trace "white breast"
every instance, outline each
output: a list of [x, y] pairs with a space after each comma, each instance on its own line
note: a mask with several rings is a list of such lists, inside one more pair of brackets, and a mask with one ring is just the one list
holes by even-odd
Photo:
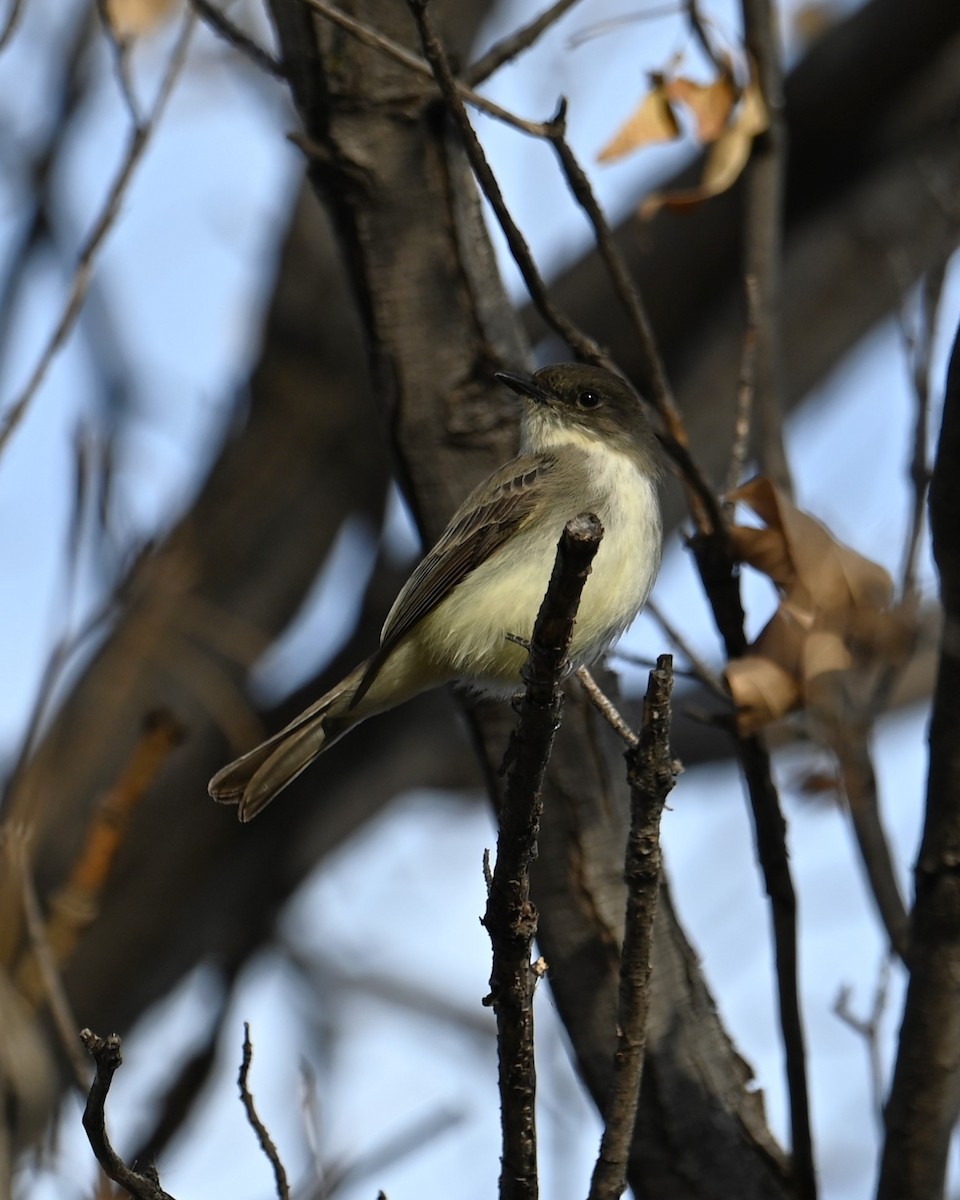
[[[485, 690], [516, 691], [526, 651], [508, 638], [509, 633], [528, 640], [555, 562], [557, 542], [565, 522], [583, 511], [594, 511], [603, 524], [604, 534], [582, 596], [569, 655], [576, 667], [596, 660], [626, 629], [647, 599], [660, 565], [662, 534], [656, 483], [638, 470], [631, 459], [584, 436], [576, 439], [576, 449], [585, 456], [588, 468], [585, 492], [545, 537], [542, 529], [524, 530], [468, 576], [417, 629], [410, 650], [423, 660], [431, 659], [433, 677], [471, 679]], [[567, 431], [563, 440], [568, 445], [572, 437]]]
[[634, 619], [648, 597], [659, 569], [662, 546], [661, 518], [656, 483], [640, 471], [628, 457], [614, 451], [596, 449], [583, 439], [598, 500], [597, 513], [604, 527], [604, 535], [584, 590], [570, 655], [580, 662], [593, 661], [617, 639]]

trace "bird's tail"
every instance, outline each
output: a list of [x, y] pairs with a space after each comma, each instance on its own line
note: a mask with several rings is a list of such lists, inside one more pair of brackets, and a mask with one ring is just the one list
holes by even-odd
[[319, 755], [370, 713], [350, 708], [353, 698], [368, 663], [362, 663], [354, 671], [275, 735], [221, 769], [210, 781], [208, 790], [213, 799], [222, 804], [238, 804], [238, 818], [243, 822], [250, 821], [315, 760]]

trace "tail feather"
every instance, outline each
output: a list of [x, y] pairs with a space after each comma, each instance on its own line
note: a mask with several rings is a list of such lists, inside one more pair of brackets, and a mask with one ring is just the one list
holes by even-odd
[[322, 697], [276, 734], [218, 771], [209, 782], [208, 791], [213, 799], [222, 804], [237, 804], [239, 820], [249, 822], [299, 775], [323, 752], [364, 717], [359, 714], [350, 714], [350, 702], [366, 666], [365, 662], [333, 689]]

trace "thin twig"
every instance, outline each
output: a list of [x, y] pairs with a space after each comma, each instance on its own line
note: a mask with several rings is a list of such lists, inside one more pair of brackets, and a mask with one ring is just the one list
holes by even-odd
[[[805, 1043], [799, 997], [797, 926], [797, 905], [786, 843], [786, 826], [772, 773], [769, 752], [758, 736], [737, 736], [734, 729], [736, 750], [748, 793], [754, 825], [757, 853], [770, 903], [776, 963], [780, 1023], [783, 1037], [790, 1115], [795, 1186], [800, 1200], [814, 1200], [816, 1193], [808, 1094]], [[729, 658], [741, 657], [748, 650], [738, 575], [727, 539], [720, 537], [694, 537], [690, 543], [715, 620]]]
[[694, 676], [716, 697], [729, 706], [731, 702], [730, 694], [720, 679], [701, 656], [695, 651], [689, 641], [681, 632], [666, 616], [662, 609], [654, 601], [648, 600], [644, 610], [660, 627], [670, 642], [689, 662]]
[[[746, 325], [741, 353], [737, 393], [737, 407], [725, 491], [730, 492], [741, 482], [749, 453], [755, 395], [758, 334], [757, 335], [759, 295], [756, 277], [748, 272], [745, 279], [746, 312]], [[728, 517], [732, 516], [733, 503], [729, 502], [724, 506]]]
[[428, 13], [426, 0], [407, 0], [416, 21], [424, 51], [451, 114], [459, 130], [471, 166], [483, 192], [492, 207], [535, 306], [547, 324], [584, 360], [599, 363], [604, 361], [600, 347], [554, 307], [525, 239], [509, 213], [496, 178], [468, 118], [445, 54]]
[[32, 875], [27, 849], [26, 836], [22, 830], [14, 831], [7, 826], [2, 842], [14, 877], [19, 876], [25, 924], [31, 952], [44, 987], [44, 994], [58, 1034], [74, 1075], [74, 1080], [81, 1091], [86, 1091], [89, 1085], [89, 1070], [75, 1039], [77, 1026], [47, 934], [42, 910]]
[[486, 80], [502, 66], [532, 46], [542, 34], [576, 4], [580, 0], [556, 0], [553, 4], [528, 24], [506, 36], [492, 46], [464, 72], [464, 79], [471, 87], [475, 87]]
[[126, 154], [103, 207], [80, 252], [70, 292], [60, 317], [26, 385], [0, 420], [0, 454], [4, 450], [40, 387], [56, 355], [70, 334], [82, 308], [91, 280], [95, 259], [119, 212], [131, 180], [162, 114], [174, 84], [184, 63], [195, 20], [193, 12], [189, 11], [185, 15], [154, 105], [144, 123], [132, 129]]
[[914, 433], [909, 470], [912, 497], [910, 519], [903, 549], [899, 586], [899, 603], [905, 629], [910, 631], [911, 644], [906, 652], [892, 658], [878, 674], [868, 705], [870, 714], [874, 716], [887, 710], [892, 693], [909, 662], [919, 636], [918, 608], [919, 596], [916, 574], [919, 551], [926, 518], [930, 473], [928, 453], [932, 349], [949, 254], [934, 265], [920, 284], [920, 301], [916, 333], [911, 332], [901, 308], [899, 325], [909, 368], [915, 405]]
[[192, 6], [202, 21], [224, 40], [256, 66], [277, 79], [286, 79], [286, 72], [283, 64], [252, 38], [231, 21], [224, 11], [209, 0], [189, 0]]
[[[350, 34], [363, 44], [379, 51], [427, 80], [434, 80], [435, 74], [429, 63], [403, 46], [376, 30], [368, 26], [324, 0], [302, 0], [305, 4]], [[543, 123], [527, 121], [476, 92], [469, 86], [451, 75], [452, 85], [458, 96], [467, 103], [523, 133], [540, 138], [546, 137], [546, 129]]]
[[834, 1005], [834, 1014], [863, 1039], [867, 1048], [874, 1105], [880, 1131], [883, 1131], [883, 1112], [886, 1089], [882, 1056], [880, 1025], [889, 1000], [889, 988], [893, 958], [888, 954], [881, 962], [869, 1015], [865, 1018], [858, 1017], [851, 1009], [851, 990], [849, 986], [841, 987]]
[[561, 679], [581, 593], [603, 533], [599, 520], [589, 513], [569, 521], [560, 539], [555, 566], [534, 627], [529, 654], [523, 672], [526, 688], [507, 754], [509, 768], [500, 809], [496, 859], [483, 921], [491, 940], [493, 956], [489, 997], [484, 1002], [493, 1006], [497, 1021], [502, 1142], [500, 1200], [535, 1200], [538, 1193], [535, 1109], [536, 1077], [533, 1038], [533, 993], [540, 972], [531, 961], [538, 916], [530, 897], [529, 868], [536, 855], [542, 800], [542, 783], [563, 706]]
[[562, 100], [557, 113], [547, 125], [548, 134], [571, 192], [586, 214], [591, 224], [601, 259], [606, 267], [616, 294], [631, 321], [641, 359], [641, 389], [660, 417], [668, 434], [662, 440], [666, 451], [673, 461], [686, 491], [696, 525], [702, 533], [713, 533], [723, 528], [722, 515], [712, 488], [691, 454], [684, 422], [673, 396], [644, 305], [587, 177], [566, 139], [566, 102]]
[[289, 1200], [290, 1192], [285, 1170], [276, 1147], [267, 1129], [257, 1114], [253, 1098], [248, 1085], [248, 1075], [252, 1060], [253, 1049], [250, 1037], [249, 1022], [244, 1022], [244, 1036], [241, 1065], [238, 1076], [238, 1086], [249, 1124], [255, 1132], [262, 1150], [269, 1161], [274, 1172], [277, 1196], [282, 1200]]
[[920, 307], [916, 337], [906, 341], [915, 407], [914, 435], [909, 472], [913, 495], [911, 517], [903, 557], [900, 582], [900, 597], [905, 602], [913, 601], [916, 591], [916, 569], [919, 546], [925, 518], [930, 472], [928, 452], [932, 345], [937, 323], [937, 317], [945, 279], [947, 261], [946, 257], [924, 276], [920, 286]]
[[897, 878], [889, 843], [881, 819], [876, 776], [869, 750], [869, 726], [858, 727], [853, 719], [838, 719], [828, 731], [827, 739], [836, 757], [858, 848], [871, 892], [892, 950], [906, 963], [909, 956], [909, 917]]
[[624, 719], [608, 696], [602, 690], [587, 667], [581, 667], [576, 672], [577, 678], [590, 701], [627, 745], [632, 747], [638, 744], [638, 736]]
[[100, 21], [111, 47], [116, 75], [120, 91], [131, 120], [134, 130], [139, 130], [143, 123], [135, 93], [130, 68], [129, 52], [131, 43], [119, 33], [114, 23], [110, 10], [108, 0], [96, 0], [96, 6]]
[[896, 1065], [885, 1110], [886, 1135], [877, 1192], [878, 1200], [899, 1200], [903, 1197], [939, 1197], [945, 1192], [948, 1160], [960, 1108], [956, 1053], [960, 1040], [960, 814], [960, 704], [960, 654], [957, 649], [960, 626], [960, 556], [957, 536], [960, 514], [960, 328], [955, 335], [947, 377], [939, 442], [930, 488], [930, 519], [933, 553], [939, 572], [944, 618], [940, 657], [929, 730], [929, 765], [923, 833], [915, 868], [915, 900], [911, 917], [910, 975], [900, 1028]]
[[783, 116], [783, 84], [773, 0], [741, 0], [746, 47], [756, 67], [757, 81], [770, 122], [766, 131], [755, 139], [745, 177], [745, 271], [756, 283], [755, 333], [755, 403], [759, 437], [758, 456], [762, 472], [788, 495], [792, 495], [792, 482], [783, 439], [783, 374], [781, 315], [786, 131]]
[[570, 37], [568, 43], [570, 49], [578, 48], [590, 40], [616, 31], [626, 25], [676, 16], [683, 10], [685, 0], [675, 0], [675, 2], [645, 7], [641, 12], [629, 13], [596, 22]]
[[103, 1039], [86, 1027], [80, 1034], [80, 1039], [95, 1063], [96, 1069], [94, 1080], [90, 1088], [82, 1122], [94, 1154], [107, 1176], [125, 1190], [135, 1200], [175, 1200], [160, 1185], [155, 1170], [144, 1174], [129, 1168], [115, 1152], [108, 1138], [105, 1123], [105, 1102], [115, 1073], [122, 1063], [120, 1037], [114, 1033]]
[[21, 17], [23, 8], [23, 0], [11, 0], [10, 8], [8, 12], [6, 21], [0, 34], [0, 53], [4, 50], [11, 39], [15, 31]]
[[730, 73], [730, 64], [717, 50], [707, 31], [706, 24], [700, 13], [697, 0], [683, 0], [683, 7], [685, 15], [693, 33], [704, 53], [719, 73], [728, 77]]
[[645, 1051], [650, 995], [654, 919], [657, 907], [661, 872], [660, 819], [667, 796], [674, 785], [676, 769], [669, 746], [670, 700], [673, 683], [671, 655], [662, 655], [649, 677], [640, 736], [635, 747], [625, 753], [631, 796], [631, 821], [625, 865], [627, 896], [624, 939], [621, 958], [618, 1013], [618, 1039], [600, 1149], [591, 1182], [589, 1200], [618, 1200], [626, 1187], [628, 1162], [635, 1131]]

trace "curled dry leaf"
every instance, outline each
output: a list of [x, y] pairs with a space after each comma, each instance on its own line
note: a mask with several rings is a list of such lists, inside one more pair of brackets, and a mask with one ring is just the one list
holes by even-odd
[[851, 673], [869, 664], [903, 654], [908, 639], [904, 612], [892, 608], [893, 584], [885, 569], [835, 540], [823, 525], [797, 508], [765, 478], [758, 478], [731, 492], [730, 499], [746, 504], [766, 523], [763, 529], [733, 526], [730, 532], [737, 558], [767, 575], [776, 585], [781, 597], [777, 610], [746, 655], [729, 663], [725, 675], [738, 711], [738, 729], [748, 735], [799, 707], [836, 715], [838, 706], [848, 702]]
[[122, 40], [151, 33], [161, 25], [180, 5], [179, 0], [107, 0], [106, 11], [115, 35]]
[[738, 92], [731, 73], [722, 73], [709, 84], [701, 84], [684, 77], [679, 77], [667, 83], [666, 92], [667, 98], [672, 102], [684, 105], [692, 114], [696, 122], [696, 137], [701, 143], [706, 144], [716, 141], [727, 129], [731, 114], [738, 97]]
[[673, 140], [679, 136], [680, 130], [676, 117], [669, 100], [667, 86], [663, 75], [651, 75], [651, 88], [639, 106], [611, 140], [599, 153], [598, 160], [602, 162], [614, 161], [646, 145]]
[[737, 180], [748, 162], [754, 138], [769, 128], [769, 116], [758, 83], [753, 79], [743, 91], [738, 108], [722, 133], [714, 142], [706, 160], [700, 184], [691, 188], [652, 193], [639, 208], [640, 219], [649, 219], [664, 207], [676, 210], [694, 206], [729, 189]]

